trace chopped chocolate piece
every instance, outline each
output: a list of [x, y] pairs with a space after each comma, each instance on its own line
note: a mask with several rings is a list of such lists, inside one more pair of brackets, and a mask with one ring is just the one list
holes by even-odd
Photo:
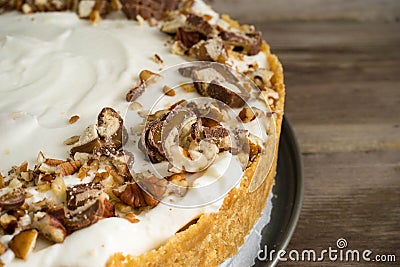
[[14, 1], [8, 0], [0, 0], [0, 14], [1, 14], [6, 11], [11, 10], [15, 8], [15, 4]]
[[24, 189], [20, 187], [18, 187], [0, 197], [0, 208], [3, 210], [10, 210], [15, 209], [21, 206], [25, 201], [26, 193]]
[[241, 120], [242, 122], [246, 123], [251, 121], [255, 119], [256, 117], [256, 115], [252, 109], [248, 107], [243, 107], [243, 108], [240, 112], [238, 116]]
[[140, 15], [143, 19], [148, 20], [152, 18], [160, 20], [164, 17], [166, 12], [176, 10], [178, 7], [180, 0], [121, 0], [122, 7], [122, 11], [124, 12], [128, 19], [136, 20], [137, 16]]
[[189, 53], [190, 54], [194, 55], [198, 60], [205, 61], [214, 61], [224, 63], [227, 59], [227, 53], [223, 42], [221, 38], [216, 37], [214, 38], [209, 39], [206, 41], [201, 41], [197, 44], [193, 45]]
[[121, 148], [123, 144], [123, 121], [120, 115], [113, 109], [108, 107], [103, 109], [98, 116], [98, 124], [97, 122], [98, 132], [101, 140], [104, 140], [107, 146], [117, 149]]
[[67, 10], [68, 6], [68, 1], [66, 0], [45, 0], [41, 1], [29, 0], [25, 0], [25, 4], [29, 6], [30, 7], [32, 12], [36, 12], [55, 11], [63, 11]]
[[70, 155], [73, 156], [77, 153], [79, 152], [82, 153], [87, 153], [92, 154], [95, 149], [96, 148], [102, 146], [102, 143], [99, 138], [96, 138], [91, 141], [87, 143], [73, 147], [70, 151]]
[[197, 32], [186, 31], [181, 28], [179, 28], [175, 37], [175, 40], [181, 42], [186, 49], [188, 49], [192, 47], [193, 45], [197, 44], [200, 40], [204, 39], [204, 37], [201, 33]]
[[129, 90], [129, 91], [126, 96], [126, 100], [129, 102], [135, 101], [138, 98], [143, 94], [146, 88], [146, 87], [144, 83], [145, 82], [141, 82], [140, 84], [136, 86]]
[[167, 33], [171, 34], [175, 34], [177, 32], [179, 28], [183, 28], [185, 26], [186, 22], [186, 16], [182, 14], [176, 14], [178, 15], [174, 16], [172, 20], [168, 20], [164, 22], [161, 28], [161, 31]]
[[202, 120], [199, 118], [193, 125], [192, 123], [191, 130], [191, 137], [197, 142], [198, 142], [203, 139], [203, 133]]
[[255, 55], [259, 53], [261, 48], [262, 43], [262, 39], [261, 32], [247, 33], [224, 31], [219, 34], [219, 35], [225, 43], [229, 45], [233, 45], [235, 51], [240, 51], [247, 55]]
[[103, 145], [103, 143], [100, 139], [96, 128], [94, 125], [90, 125], [92, 126], [87, 127], [79, 139], [79, 141], [71, 148], [70, 152], [71, 156], [73, 156], [78, 152], [83, 153], [87, 153], [92, 154], [95, 148], [99, 147]]
[[216, 127], [208, 128], [210, 127], [204, 127], [204, 134], [205, 138], [215, 140], [213, 141], [218, 141], [223, 138], [229, 135], [229, 131], [223, 127], [221, 126]]
[[67, 187], [66, 192], [66, 196], [67, 206], [70, 210], [74, 210], [81, 206], [85, 205], [86, 203], [99, 197], [102, 192], [102, 188], [101, 184], [97, 183], [87, 183], [85, 184], [78, 184], [73, 186]]
[[60, 221], [55, 217], [47, 213], [41, 212], [39, 212], [35, 214], [34, 215], [32, 226], [38, 230], [40, 234], [41, 234], [47, 239], [56, 243], [61, 243], [65, 240], [67, 233], [67, 231]]
[[89, 226], [95, 223], [100, 219], [103, 217], [104, 210], [104, 206], [103, 202], [99, 199], [98, 199], [92, 204], [88, 205], [88, 207], [75, 213], [70, 213], [70, 216], [67, 216], [66, 220], [64, 222], [64, 226], [67, 228], [68, 232], [72, 232]]
[[166, 160], [162, 150], [161, 137], [161, 133], [162, 127], [164, 122], [163, 121], [164, 117], [162, 117], [150, 122], [146, 125], [141, 137], [139, 144], [139, 148], [147, 155], [152, 163], [156, 163]]
[[189, 78], [191, 78], [193, 74], [193, 72], [197, 69], [199, 68], [196, 66], [192, 66], [188, 67], [183, 67], [178, 69], [179, 73], [184, 77]]
[[[234, 108], [242, 107], [250, 96], [243, 86], [237, 82], [235, 82], [236, 78], [234, 76], [227, 68], [223, 69], [218, 67], [219, 64], [214, 64], [209, 67], [205, 67], [198, 69], [194, 71], [192, 76], [194, 81], [195, 88], [200, 94], [204, 96], [208, 96], [221, 101], [231, 107]], [[232, 89], [235, 89], [235, 93]]]
[[190, 31], [195, 31], [200, 33], [205, 36], [207, 36], [214, 32], [213, 28], [208, 21], [207, 21], [203, 18], [194, 14], [188, 14], [186, 20], [185, 30], [186, 29], [188, 29]]

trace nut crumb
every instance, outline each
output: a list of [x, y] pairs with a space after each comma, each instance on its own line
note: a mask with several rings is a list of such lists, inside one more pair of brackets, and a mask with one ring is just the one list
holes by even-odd
[[95, 10], [90, 13], [90, 17], [89, 18], [92, 25], [96, 25], [101, 21], [101, 17], [99, 11], [97, 10]]
[[255, 119], [256, 116], [254, 112], [251, 108], [247, 107], [245, 107], [240, 111], [239, 115], [238, 115], [242, 122], [246, 123], [251, 121]]
[[162, 58], [156, 53], [152, 56], [152, 59], [155, 63], [159, 64], [163, 64], [164, 62]]
[[136, 223], [140, 221], [137, 217], [136, 219], [136, 215], [132, 213], [127, 213], [129, 214], [126, 214], [124, 218], [128, 220], [128, 221], [132, 223]]
[[81, 136], [74, 136], [70, 137], [64, 141], [64, 145], [72, 145], [78, 142], [80, 137]]
[[191, 92], [195, 92], [196, 90], [193, 84], [191, 83], [184, 83], [180, 84], [180, 86], [184, 91], [189, 93]]
[[139, 26], [142, 26], [143, 25], [145, 21], [143, 17], [142, 16], [138, 14], [136, 17], [137, 23], [138, 21]]
[[141, 110], [143, 107], [140, 103], [135, 101], [136, 102], [132, 102], [129, 106], [130, 109], [135, 111], [137, 110]]
[[163, 87], [163, 91], [165, 95], [170, 96], [175, 96], [176, 94], [175, 90], [170, 87], [166, 85]]
[[142, 70], [139, 75], [140, 80], [145, 82], [148, 85], [155, 82], [161, 77], [160, 75], [153, 72], [145, 69], [146, 70]]
[[79, 120], [81, 118], [77, 115], [73, 115], [75, 116], [70, 117], [69, 122], [69, 124], [73, 124]]

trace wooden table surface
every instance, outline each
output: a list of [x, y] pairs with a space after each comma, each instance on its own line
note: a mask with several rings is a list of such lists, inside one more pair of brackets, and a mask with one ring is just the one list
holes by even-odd
[[[284, 66], [287, 90], [286, 105], [286, 114], [294, 127], [302, 152], [304, 163], [304, 201], [297, 228], [287, 250], [313, 249], [317, 251], [331, 247], [336, 248], [336, 239], [345, 238], [348, 243], [348, 249], [370, 249], [374, 254], [394, 254], [400, 266], [400, 66], [400, 23], [364, 22], [262, 22], [255, 24], [272, 47], [272, 51], [278, 55]], [[371, 266], [394, 266], [394, 263], [358, 263], [330, 262], [328, 259], [321, 263], [282, 263], [278, 266], [343, 266], [348, 265]]]

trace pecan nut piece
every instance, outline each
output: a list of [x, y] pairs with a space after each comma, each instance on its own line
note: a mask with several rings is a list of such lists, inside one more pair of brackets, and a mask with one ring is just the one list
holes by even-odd
[[[118, 196], [123, 203], [135, 208], [146, 207], [146, 206], [155, 207], [159, 203], [158, 199], [163, 196], [166, 188], [167, 181], [163, 179], [159, 179], [155, 178], [151, 180], [146, 178], [140, 181], [140, 186], [136, 183], [130, 183], [126, 185], [125, 189], [121, 192], [114, 190], [114, 194]], [[146, 191], [142, 189], [142, 187], [146, 189]]]
[[56, 171], [56, 173], [58, 173], [62, 176], [66, 176], [71, 175], [78, 171], [81, 166], [81, 162], [77, 160], [69, 160], [58, 165]]

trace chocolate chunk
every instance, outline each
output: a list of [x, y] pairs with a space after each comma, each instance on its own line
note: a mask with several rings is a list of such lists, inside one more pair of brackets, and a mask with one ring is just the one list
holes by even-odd
[[186, 49], [188, 49], [192, 47], [192, 46], [196, 44], [201, 40], [205, 38], [202, 34], [198, 32], [194, 32], [186, 31], [181, 28], [179, 28], [175, 37], [176, 42], [177, 41], [180, 41]]
[[146, 20], [152, 18], [160, 20], [164, 17], [167, 11], [172, 11], [177, 9], [179, 4], [180, 0], [121, 0], [122, 7], [122, 11], [124, 12], [128, 19], [136, 20], [138, 14]]
[[87, 227], [97, 222], [97, 221], [103, 217], [104, 210], [104, 206], [103, 201], [97, 199], [93, 204], [87, 205], [88, 207], [82, 210], [78, 210], [80, 211], [75, 214], [70, 212], [70, 216], [67, 216], [67, 217], [63, 224], [67, 228], [68, 232], [73, 232], [80, 229]]
[[90, 141], [87, 143], [73, 147], [70, 151], [70, 155], [73, 156], [77, 153], [79, 152], [82, 153], [87, 153], [92, 154], [95, 149], [102, 146], [102, 143], [99, 138], [95, 138], [94, 140]]
[[208, 21], [201, 17], [193, 14], [188, 14], [186, 20], [186, 24], [185, 28], [186, 28], [190, 31], [195, 31], [200, 33], [205, 36], [207, 36], [213, 33], [213, 28], [209, 23]]
[[165, 160], [165, 157], [162, 151], [161, 136], [161, 131], [165, 117], [162, 117], [148, 123], [145, 128], [140, 139], [139, 145], [139, 149], [140, 149], [147, 155], [149, 160], [153, 163], [157, 163]]
[[234, 108], [242, 107], [250, 96], [246, 89], [241, 85], [237, 79], [229, 69], [225, 67], [220, 67], [220, 64], [212, 64], [212, 65], [200, 68], [194, 71], [192, 77], [196, 89], [200, 94], [204, 96], [208, 96], [221, 101], [231, 107]]
[[192, 46], [191, 50], [189, 51], [189, 55], [193, 55], [195, 57], [199, 60], [204, 61], [214, 61], [224, 63], [227, 59], [227, 53], [223, 42], [221, 38], [215, 37], [217, 38], [213, 38], [206, 40], [208, 41], [201, 41], [196, 44]]
[[192, 123], [191, 130], [191, 135], [192, 139], [198, 142], [203, 139], [203, 128], [201, 119], [197, 119], [197, 120], [193, 125]]
[[144, 83], [142, 81], [140, 84], [136, 86], [129, 90], [129, 91], [126, 95], [126, 100], [129, 102], [135, 101], [138, 98], [145, 92], [146, 87]]
[[238, 94], [234, 92], [226, 87], [215, 83], [211, 83], [207, 88], [207, 96], [209, 96], [222, 102], [233, 108], [238, 108], [243, 106], [246, 102], [246, 100], [250, 97], [246, 94], [242, 94], [242, 93]]
[[48, 11], [50, 12], [59, 11], [63, 11], [67, 10], [68, 6], [68, 1], [66, 0], [58, 0], [60, 1], [52, 0], [37, 1], [33, 0], [25, 0], [25, 4], [29, 5], [30, 9], [31, 7], [32, 12], [44, 12]]
[[123, 131], [124, 129], [123, 124], [123, 120], [121, 117], [114, 109], [106, 107], [102, 109], [102, 110], [98, 116], [98, 121], [97, 125], [98, 129], [98, 132], [100, 139], [105, 141], [105, 145], [113, 148], [118, 149], [122, 147], [123, 143]]
[[213, 128], [205, 127], [204, 130], [204, 134], [205, 138], [210, 139], [216, 141], [218, 141], [223, 138], [229, 135], [229, 131], [223, 127], [219, 126], [217, 127], [211, 127]]
[[23, 188], [19, 187], [20, 188], [16, 188], [0, 197], [0, 208], [3, 210], [10, 210], [15, 209], [19, 207], [23, 204], [25, 200], [26, 194], [25, 190]]
[[262, 39], [261, 32], [247, 33], [224, 31], [219, 34], [219, 35], [226, 44], [234, 46], [234, 50], [237, 51], [241, 52], [247, 55], [255, 55], [259, 53], [261, 48], [262, 43]]
[[102, 188], [101, 184], [97, 183], [88, 183], [84, 184], [80, 184], [69, 187], [66, 190], [66, 196], [67, 206], [70, 210], [74, 210], [81, 206], [82, 206], [91, 201], [99, 197], [102, 192]]

